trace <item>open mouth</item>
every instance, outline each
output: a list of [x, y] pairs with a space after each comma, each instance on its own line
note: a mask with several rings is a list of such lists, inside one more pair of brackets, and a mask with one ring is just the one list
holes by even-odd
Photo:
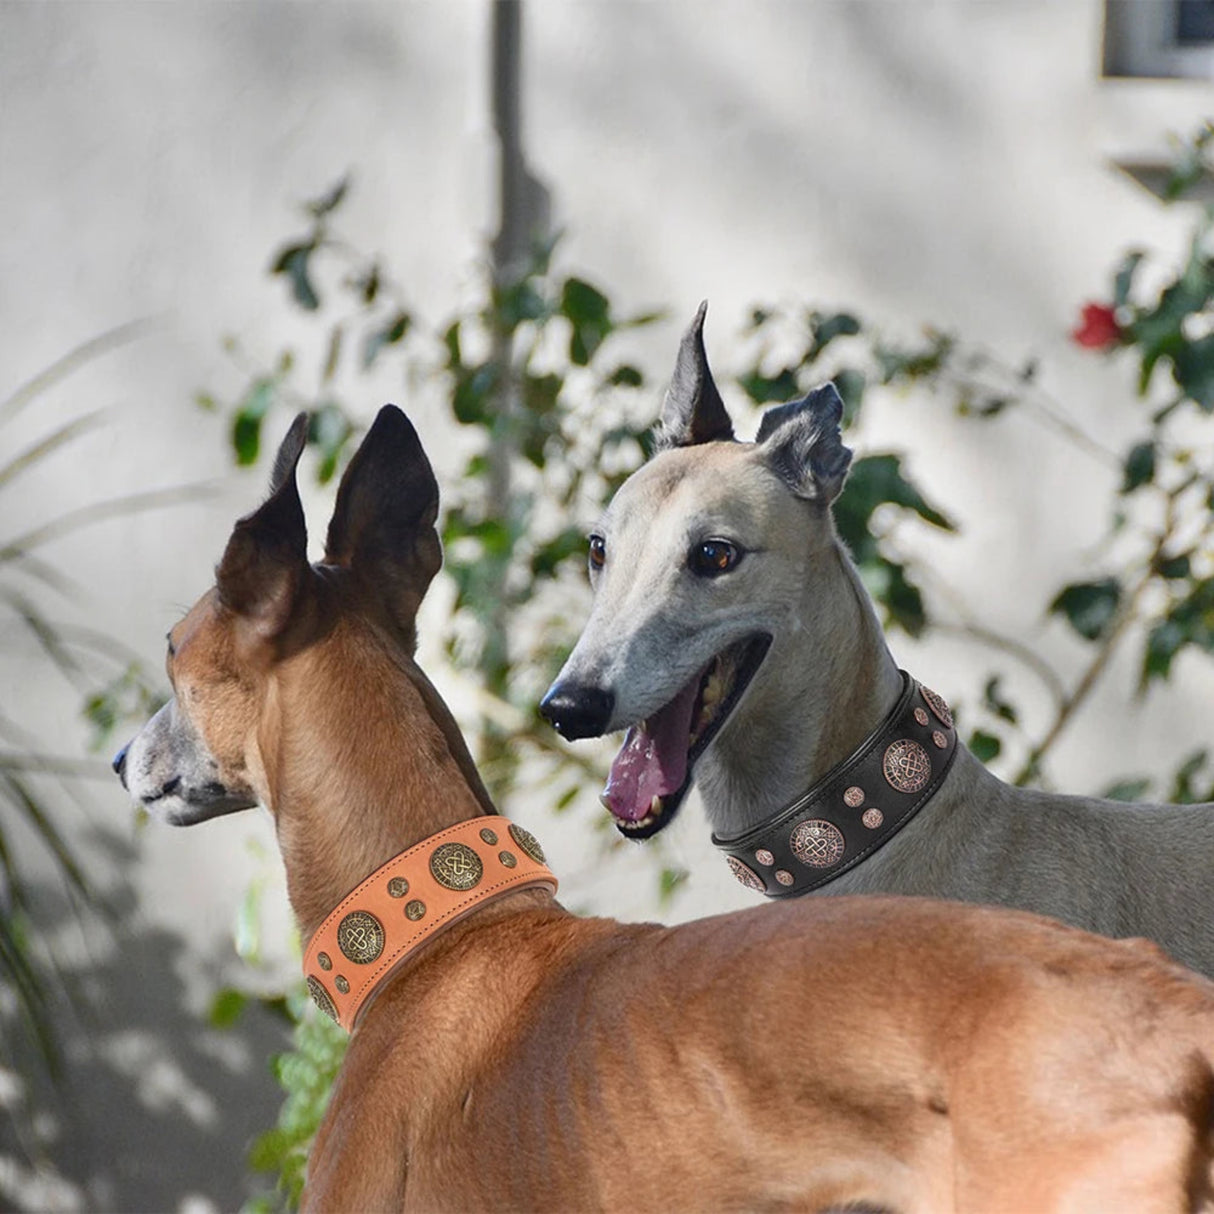
[[762, 663], [772, 639], [768, 634], [759, 634], [740, 641], [723, 650], [666, 705], [644, 721], [629, 728], [623, 744], [611, 767], [609, 777], [600, 799], [613, 816], [616, 827], [630, 839], [649, 838], [671, 822], [691, 785], [693, 766], [723, 726]]

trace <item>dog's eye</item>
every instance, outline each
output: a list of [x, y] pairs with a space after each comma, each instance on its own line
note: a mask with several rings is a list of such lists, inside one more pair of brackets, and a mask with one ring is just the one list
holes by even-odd
[[591, 535], [589, 541], [588, 558], [591, 569], [598, 570], [604, 566], [606, 558], [606, 546], [603, 537], [596, 535]]
[[723, 539], [709, 539], [693, 546], [689, 555], [689, 565], [692, 571], [699, 576], [708, 577], [718, 576], [734, 568], [740, 559], [742, 552], [733, 544]]

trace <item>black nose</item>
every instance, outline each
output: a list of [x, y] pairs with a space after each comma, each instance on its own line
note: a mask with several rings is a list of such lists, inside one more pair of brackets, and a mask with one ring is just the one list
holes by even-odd
[[125, 772], [127, 755], [129, 748], [129, 743], [119, 750], [112, 761], [112, 768], [118, 776], [125, 787], [126, 783]]
[[551, 687], [539, 706], [541, 714], [552, 724], [563, 737], [569, 740], [601, 736], [606, 729], [614, 708], [614, 696], [612, 692], [595, 687], [558, 682]]

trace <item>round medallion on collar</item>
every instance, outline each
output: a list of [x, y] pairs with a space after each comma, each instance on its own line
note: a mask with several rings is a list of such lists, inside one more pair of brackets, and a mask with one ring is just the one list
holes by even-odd
[[368, 964], [376, 960], [383, 951], [385, 936], [383, 926], [375, 916], [366, 911], [353, 911], [345, 916], [338, 927], [337, 940], [340, 950], [349, 960], [358, 964]]
[[431, 873], [439, 884], [451, 890], [463, 891], [470, 890], [478, 884], [483, 874], [483, 865], [481, 859], [473, 849], [462, 843], [452, 842], [438, 846], [431, 855], [429, 865]]
[[825, 820], [811, 819], [799, 823], [792, 831], [789, 840], [789, 846], [798, 860], [811, 867], [823, 868], [832, 866], [842, 858], [846, 846], [844, 837], [835, 825]]
[[759, 892], [765, 892], [765, 885], [761, 878], [745, 864], [733, 856], [726, 856], [726, 861], [736, 879], [746, 887]]
[[847, 788], [843, 794], [843, 800], [846, 805], [852, 808], [856, 808], [860, 806], [865, 799], [864, 790], [856, 784]]
[[337, 1011], [325, 987], [314, 976], [308, 975], [306, 979], [308, 989], [313, 1001], [321, 1011], [336, 1022], [338, 1018]]
[[546, 864], [544, 853], [540, 844], [533, 834], [518, 825], [511, 823], [508, 828], [509, 834], [519, 848], [537, 864]]
[[953, 718], [950, 707], [944, 699], [928, 687], [920, 685], [920, 691], [921, 695], [934, 714], [948, 729], [953, 727]]
[[889, 744], [884, 755], [882, 769], [887, 782], [896, 790], [903, 793], [916, 793], [928, 784], [931, 776], [931, 761], [927, 751], [919, 743], [909, 739], [901, 739]]

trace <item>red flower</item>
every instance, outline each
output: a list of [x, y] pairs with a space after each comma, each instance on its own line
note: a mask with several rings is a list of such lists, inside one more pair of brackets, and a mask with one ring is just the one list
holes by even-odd
[[1070, 332], [1071, 339], [1077, 344], [1085, 348], [1102, 350], [1111, 348], [1122, 341], [1122, 331], [1116, 320], [1114, 308], [1108, 305], [1089, 303], [1083, 307], [1080, 324]]

